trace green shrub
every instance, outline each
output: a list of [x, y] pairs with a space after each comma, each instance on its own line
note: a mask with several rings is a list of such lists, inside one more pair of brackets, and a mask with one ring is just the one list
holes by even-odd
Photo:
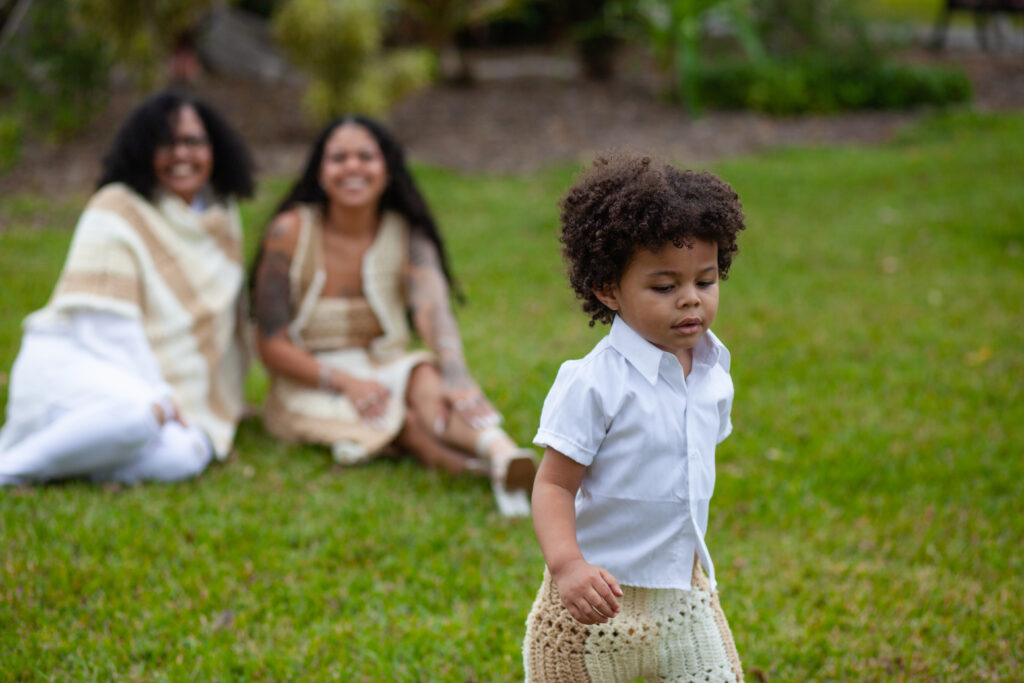
[[456, 39], [460, 32], [482, 28], [487, 22], [505, 20], [520, 15], [525, 3], [521, 0], [402, 0], [395, 8], [401, 15], [403, 23], [412, 36], [416, 36], [438, 57], [448, 50], [456, 57], [455, 69], [447, 73], [441, 68], [444, 60], [438, 59], [438, 74], [443, 79], [459, 83], [470, 83], [476, 80], [472, 64]]
[[55, 140], [65, 139], [88, 123], [104, 103], [111, 56], [103, 37], [91, 28], [77, 20], [70, 0], [53, 0], [32, 5], [18, 33], [6, 46], [0, 58], [0, 96], [5, 112], [0, 152], [3, 158], [0, 164], [16, 162], [20, 145], [12, 144], [11, 139], [31, 134]]
[[419, 50], [385, 51], [382, 45], [383, 19], [379, 5], [371, 0], [285, 0], [272, 19], [276, 40], [296, 66], [306, 72], [310, 79], [304, 102], [307, 114], [317, 123], [322, 123], [339, 114], [351, 111], [379, 115], [405, 94], [429, 81], [433, 68], [433, 59], [428, 52]]
[[22, 125], [18, 117], [11, 113], [2, 113], [0, 117], [0, 173], [5, 172], [13, 167], [20, 156]]
[[88, 27], [95, 33], [103, 36], [105, 46], [141, 90], [154, 89], [166, 79], [166, 62], [176, 43], [192, 33], [218, 0], [147, 0], [143, 3], [136, 0], [71, 0], [71, 7], [78, 23]]
[[902, 109], [925, 105], [945, 105], [969, 101], [971, 94], [970, 81], [961, 69], [907, 65], [888, 59], [868, 57], [844, 57], [829, 59], [806, 58], [754, 63], [735, 59], [703, 64], [698, 76], [702, 98], [712, 106], [729, 109], [750, 109], [775, 114], [819, 113], [863, 109]]

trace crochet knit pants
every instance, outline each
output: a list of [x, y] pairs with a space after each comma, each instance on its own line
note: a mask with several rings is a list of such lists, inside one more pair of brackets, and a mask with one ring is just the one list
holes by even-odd
[[587, 626], [576, 622], [562, 604], [557, 589], [546, 568], [543, 582], [528, 618], [523, 650], [526, 682], [625, 682], [637, 680], [706, 683], [742, 683], [742, 669], [732, 636], [718, 600], [699, 564], [695, 562], [691, 591], [621, 586], [624, 594], [619, 600], [621, 611], [608, 623]]

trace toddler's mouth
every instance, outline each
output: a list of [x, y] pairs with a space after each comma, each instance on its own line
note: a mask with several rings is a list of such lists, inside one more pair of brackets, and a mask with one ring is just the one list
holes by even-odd
[[673, 329], [684, 334], [691, 334], [701, 329], [701, 320], [698, 318], [688, 318], [673, 325]]

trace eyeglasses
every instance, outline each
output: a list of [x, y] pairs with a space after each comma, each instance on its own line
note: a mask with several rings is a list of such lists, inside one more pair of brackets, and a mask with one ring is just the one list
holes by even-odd
[[157, 149], [171, 150], [179, 146], [183, 146], [190, 150], [195, 150], [207, 147], [210, 143], [208, 138], [201, 136], [184, 136], [157, 143]]

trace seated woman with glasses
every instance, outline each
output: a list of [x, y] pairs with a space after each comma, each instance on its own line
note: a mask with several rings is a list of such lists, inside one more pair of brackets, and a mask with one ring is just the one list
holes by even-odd
[[242, 391], [246, 362], [241, 333], [245, 318], [242, 234], [235, 199], [253, 194], [252, 162], [242, 139], [214, 110], [200, 101], [167, 91], [144, 101], [125, 121], [103, 161], [102, 176], [75, 229], [67, 259], [49, 303], [26, 319], [22, 345], [11, 373], [7, 418], [0, 435], [0, 484], [15, 485], [70, 478], [131, 483], [143, 480], [178, 480], [200, 474], [213, 459], [227, 456], [243, 406]]

